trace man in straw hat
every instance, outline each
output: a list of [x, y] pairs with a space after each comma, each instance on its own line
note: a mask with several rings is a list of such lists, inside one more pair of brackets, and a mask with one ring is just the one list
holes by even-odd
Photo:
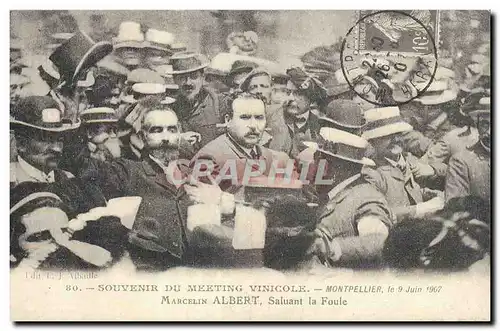
[[419, 217], [438, 210], [442, 208], [444, 203], [443, 198], [437, 197], [423, 204], [424, 196], [428, 199], [437, 193], [427, 190], [423, 190], [413, 177], [410, 164], [414, 158], [410, 153], [404, 153], [402, 133], [412, 130], [412, 127], [401, 118], [398, 107], [386, 107], [369, 110], [364, 113], [366, 121], [362, 136], [370, 142], [374, 150], [374, 159], [377, 165], [376, 169], [365, 168], [364, 172], [365, 178], [375, 186], [380, 192], [384, 194], [389, 204], [394, 211], [398, 219], [401, 220], [409, 216], [415, 216]]
[[144, 35], [141, 30], [141, 26], [138, 22], [126, 21], [120, 24], [118, 34], [113, 40], [114, 56], [117, 62], [125, 67], [129, 70], [132, 70], [141, 67], [143, 62], [142, 54], [142, 50], [144, 46]]
[[221, 123], [221, 118], [219, 113], [220, 97], [216, 92], [204, 86], [204, 70], [209, 64], [208, 59], [203, 55], [190, 52], [182, 52], [173, 55], [170, 59], [170, 64], [172, 67], [171, 75], [172, 73], [174, 81], [179, 87], [178, 99], [172, 106], [179, 118], [183, 132], [191, 131], [199, 133], [201, 137], [200, 147], [213, 140], [222, 133], [216, 126]]
[[174, 35], [166, 31], [159, 30], [155, 29], [148, 29], [145, 34], [145, 40], [143, 48], [143, 53], [144, 65], [149, 68], [156, 71], [158, 67], [169, 64], [169, 58], [173, 53], [169, 46], [174, 42]]
[[10, 181], [11, 185], [15, 186], [22, 182], [50, 182], [59, 181], [74, 176], [70, 173], [59, 169], [58, 165], [61, 160], [63, 149], [63, 139], [65, 133], [72, 132], [79, 127], [80, 123], [72, 124], [63, 123], [62, 115], [57, 103], [51, 98], [47, 96], [33, 96], [21, 99], [14, 111], [13, 118], [10, 123], [15, 135], [18, 156], [17, 162], [11, 163], [10, 168], [11, 172]]
[[440, 139], [432, 143], [425, 154], [421, 157], [420, 162], [424, 164], [415, 173], [416, 179], [425, 179], [426, 182], [440, 184], [440, 189], [444, 189], [444, 180], [447, 170], [450, 157], [459, 152], [474, 145], [478, 140], [479, 135], [476, 126], [477, 122], [470, 117], [470, 113], [474, 113], [477, 109], [490, 109], [490, 104], [480, 104], [481, 101], [489, 100], [487, 93], [476, 93], [468, 95], [461, 103], [460, 109], [454, 113], [450, 115], [450, 122], [455, 128], [447, 133]]
[[315, 183], [322, 207], [319, 221], [313, 233], [316, 238], [308, 252], [319, 259], [324, 265], [331, 266], [366, 267], [380, 262], [383, 245], [393, 223], [393, 217], [384, 196], [361, 176], [361, 169], [365, 166], [376, 166], [372, 160], [364, 157], [368, 143], [365, 139], [348, 132], [324, 126], [319, 133], [322, 139], [315, 154], [315, 160], [318, 165]]
[[90, 108], [84, 111], [79, 115], [82, 122], [82, 127], [85, 131], [87, 140], [87, 146], [90, 153], [90, 157], [96, 158], [104, 161], [110, 159], [119, 158], [121, 155], [121, 151], [120, 142], [117, 135], [117, 123], [118, 119], [113, 109], [105, 107], [99, 107], [95, 108]]
[[490, 101], [488, 97], [485, 97], [478, 103], [483, 106], [469, 113], [469, 114], [476, 123], [479, 137], [479, 141], [472, 146], [452, 156], [449, 162], [448, 170], [446, 175], [445, 196], [447, 201], [455, 197], [471, 195], [479, 197], [486, 201], [490, 201], [491, 197], [491, 177], [491, 117], [489, 105]]

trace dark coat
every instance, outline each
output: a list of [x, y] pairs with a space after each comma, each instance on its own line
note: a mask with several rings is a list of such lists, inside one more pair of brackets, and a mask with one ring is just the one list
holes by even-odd
[[185, 229], [188, 203], [186, 194], [182, 186], [178, 187], [169, 181], [161, 168], [148, 158], [141, 161], [134, 161], [123, 159], [116, 160], [112, 162], [103, 162], [88, 159], [79, 175], [83, 179], [100, 187], [103, 193], [107, 199], [123, 196], [142, 196], [142, 202], [139, 208], [129, 241], [131, 245], [130, 252], [132, 259], [138, 268], [153, 269], [163, 269], [183, 262], [186, 256], [187, 247], [185, 235]]

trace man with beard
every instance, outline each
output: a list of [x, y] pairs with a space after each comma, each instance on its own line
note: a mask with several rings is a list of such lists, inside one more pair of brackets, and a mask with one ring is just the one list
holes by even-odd
[[318, 123], [318, 117], [311, 110], [312, 103], [321, 103], [326, 96], [326, 92], [321, 83], [316, 79], [310, 76], [299, 68], [287, 69], [287, 74], [290, 78], [287, 83], [288, 97], [282, 107], [282, 111], [275, 112], [270, 121], [271, 134], [273, 138], [269, 146], [269, 148], [287, 153], [290, 157], [295, 157], [306, 147], [302, 145], [302, 141], [315, 141], [320, 127]]
[[[412, 126], [403, 120], [397, 107], [374, 108], [365, 112], [366, 123], [364, 127], [362, 136], [372, 145], [374, 152], [374, 159], [378, 169], [365, 168], [363, 172], [365, 179], [376, 187], [385, 197], [399, 220], [412, 216], [418, 217], [428, 213], [436, 211], [442, 208], [444, 203], [443, 199], [437, 196], [435, 191], [423, 189], [416, 182], [411, 171], [411, 162], [415, 157], [409, 153], [403, 153], [403, 133], [413, 130]], [[424, 203], [424, 199], [429, 201]]]
[[322, 263], [330, 267], [365, 267], [379, 265], [384, 242], [393, 223], [393, 216], [383, 195], [360, 175], [363, 166], [375, 166], [374, 162], [364, 156], [369, 143], [364, 139], [348, 132], [324, 126], [320, 131], [322, 141], [314, 156], [318, 169], [315, 182], [321, 205], [319, 221], [313, 233], [315, 240], [308, 252], [319, 259]]
[[179, 87], [178, 97], [172, 107], [179, 118], [183, 133], [190, 131], [199, 133], [201, 137], [200, 141], [193, 147], [197, 150], [220, 135], [222, 131], [217, 129], [217, 125], [221, 123], [221, 119], [219, 113], [220, 97], [216, 92], [204, 86], [204, 68], [208, 66], [208, 61], [204, 55], [187, 52], [182, 52], [173, 55], [170, 59], [170, 64], [173, 70], [170, 74], [172, 74], [174, 81]]
[[88, 150], [90, 153], [90, 157], [104, 161], [121, 157], [121, 152], [120, 143], [117, 134], [117, 125], [118, 119], [115, 114], [115, 111], [111, 108], [102, 107], [98, 108], [90, 108], [81, 113], [80, 118], [82, 122], [82, 126], [86, 133]]
[[487, 108], [474, 111], [469, 115], [476, 121], [479, 137], [479, 141], [471, 147], [458, 153], [451, 157], [446, 177], [445, 190], [445, 196], [447, 201], [455, 197], [459, 197], [471, 195], [479, 197], [486, 201], [490, 201], [491, 197], [491, 191], [490, 186], [491, 178], [491, 154], [490, 150], [491, 138], [491, 125], [490, 110], [488, 106]]
[[80, 124], [79, 122], [73, 125], [63, 123], [61, 111], [58, 107], [57, 102], [48, 96], [31, 96], [20, 100], [14, 111], [13, 118], [10, 123], [15, 135], [18, 156], [16, 162], [10, 164], [10, 180], [11, 186], [15, 186], [23, 182], [51, 182], [63, 180], [74, 176], [70, 173], [60, 169], [58, 167], [63, 151], [63, 142], [64, 134], [78, 128]]
[[[203, 147], [196, 155], [191, 163], [196, 172], [200, 170], [205, 166], [213, 165], [212, 178], [216, 179], [219, 175], [227, 175], [227, 170], [234, 171], [228, 175], [231, 177], [229, 181], [225, 180], [220, 181], [221, 190], [235, 194], [237, 198], [243, 198], [242, 181], [245, 175], [241, 173], [234, 174], [235, 166], [237, 170], [246, 169], [246, 160], [259, 160], [263, 162], [261, 175], [267, 176], [273, 167], [280, 163], [285, 169], [289, 159], [286, 154], [263, 147], [259, 144], [266, 126], [265, 105], [264, 101], [257, 96], [242, 92], [227, 100], [228, 104], [223, 110], [227, 130], [226, 134], [220, 136]], [[238, 183], [233, 183], [236, 175]]]
[[193, 186], [187, 195], [183, 183], [188, 172], [187, 168], [178, 162], [180, 137], [180, 127], [176, 114], [171, 110], [158, 110], [152, 107], [143, 117], [138, 135], [144, 143], [141, 160], [135, 161], [124, 159], [117, 159], [106, 162], [93, 159], [83, 160], [79, 176], [83, 182], [93, 184], [99, 187], [107, 199], [124, 196], [141, 196], [144, 202], [140, 205], [134, 225], [129, 240], [131, 246], [129, 250], [132, 260], [138, 269], [145, 270], [162, 270], [184, 263], [187, 258], [187, 245], [185, 231], [185, 225], [190, 194], [222, 200], [220, 189], [216, 185]]

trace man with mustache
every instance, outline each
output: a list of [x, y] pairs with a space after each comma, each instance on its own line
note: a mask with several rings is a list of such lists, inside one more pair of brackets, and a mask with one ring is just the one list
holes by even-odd
[[81, 123], [71, 124], [65, 124], [62, 120], [62, 113], [56, 101], [47, 96], [32, 96], [21, 99], [14, 110], [13, 119], [11, 119], [11, 127], [14, 131], [18, 153], [17, 162], [10, 163], [10, 180], [11, 186], [15, 186], [23, 182], [50, 182], [59, 181], [74, 176], [66, 171], [59, 169], [59, 164], [62, 155], [64, 135], [78, 128]]
[[130, 70], [136, 69], [142, 65], [143, 60], [141, 52], [144, 46], [144, 35], [141, 29], [141, 25], [138, 23], [130, 21], [120, 23], [118, 37], [113, 38], [114, 57], [116, 58], [116, 61]]
[[189, 200], [194, 193], [202, 203], [205, 196], [223, 202], [222, 191], [216, 185], [192, 186], [188, 193], [184, 185], [189, 169], [178, 161], [181, 135], [179, 122], [175, 112], [169, 109], [149, 108], [142, 118], [138, 136], [144, 144], [140, 161], [121, 158], [105, 161], [88, 158], [76, 162], [80, 169], [78, 176], [84, 182], [99, 187], [106, 199], [125, 196], [141, 196], [143, 202], [139, 208], [129, 241], [130, 245], [129, 252], [132, 260], [139, 270], [162, 270], [186, 263], [189, 255], [185, 229], [187, 217], [187, 208], [190, 204]]
[[[223, 110], [224, 121], [227, 129], [226, 133], [204, 146], [192, 160], [191, 165], [195, 170], [200, 169], [204, 165], [213, 164], [212, 178], [217, 178], [226, 169], [231, 165], [235, 165], [237, 170], [242, 170], [237, 166], [246, 164], [247, 160], [259, 160], [265, 168], [261, 175], [267, 176], [272, 168], [273, 161], [280, 164], [285, 168], [289, 159], [285, 153], [274, 151], [259, 144], [264, 132], [266, 125], [266, 111], [265, 102], [258, 96], [243, 92], [232, 96], [227, 100], [228, 104]], [[235, 174], [234, 171], [229, 176], [237, 176], [237, 183], [234, 184], [233, 177], [229, 180], [221, 180], [220, 184], [221, 190], [233, 193], [238, 198], [243, 198], [242, 185], [246, 184], [241, 182], [243, 174], [239, 173]]]
[[[476, 122], [479, 137], [479, 141], [471, 147], [452, 156], [450, 160], [446, 177], [445, 190], [445, 196], [447, 201], [455, 197], [461, 197], [471, 195], [480, 197], [485, 201], [490, 201], [491, 163], [491, 120], [489, 107], [484, 106], [484, 109], [479, 109], [469, 114]], [[489, 100], [485, 100], [481, 103], [485, 105], [489, 104]]]
[[178, 117], [183, 132], [191, 131], [199, 133], [201, 137], [200, 141], [194, 146], [196, 151], [223, 133], [218, 127], [222, 120], [219, 113], [219, 106], [221, 103], [221, 97], [214, 91], [204, 86], [204, 70], [208, 65], [208, 59], [203, 55], [190, 52], [181, 52], [173, 55], [170, 59], [170, 64], [172, 67], [172, 71], [168, 73], [173, 75], [174, 82], [179, 86], [178, 96], [176, 101], [172, 106]]
[[404, 121], [401, 117], [398, 107], [374, 108], [365, 112], [366, 123], [363, 129], [362, 137], [368, 140], [373, 148], [373, 158], [377, 166], [376, 170], [371, 168], [365, 168], [363, 173], [367, 181], [373, 184], [385, 197], [399, 220], [412, 216], [418, 217], [442, 209], [444, 202], [441, 197], [436, 196], [436, 191], [422, 189], [416, 182], [410, 169], [414, 156], [409, 153], [404, 153], [403, 146], [403, 133], [413, 130], [412, 126]]
[[271, 128], [271, 134], [273, 138], [269, 146], [269, 148], [287, 153], [290, 157], [295, 157], [306, 147], [302, 145], [302, 141], [315, 141], [320, 128], [317, 116], [311, 110], [313, 103], [321, 103], [325, 96], [325, 91], [321, 83], [316, 79], [310, 76], [298, 67], [287, 70], [287, 75], [290, 77], [287, 83], [287, 88], [288, 96], [284, 102], [281, 111], [279, 109], [271, 115], [269, 127]]

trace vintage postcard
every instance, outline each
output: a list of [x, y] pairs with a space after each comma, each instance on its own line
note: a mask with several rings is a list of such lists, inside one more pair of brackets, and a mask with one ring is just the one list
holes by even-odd
[[414, 321], [491, 321], [491, 124], [490, 111], [491, 15], [489, 11], [426, 10], [258, 11], [197, 10], [191, 11], [11, 10], [10, 17], [10, 305], [12, 321]]

